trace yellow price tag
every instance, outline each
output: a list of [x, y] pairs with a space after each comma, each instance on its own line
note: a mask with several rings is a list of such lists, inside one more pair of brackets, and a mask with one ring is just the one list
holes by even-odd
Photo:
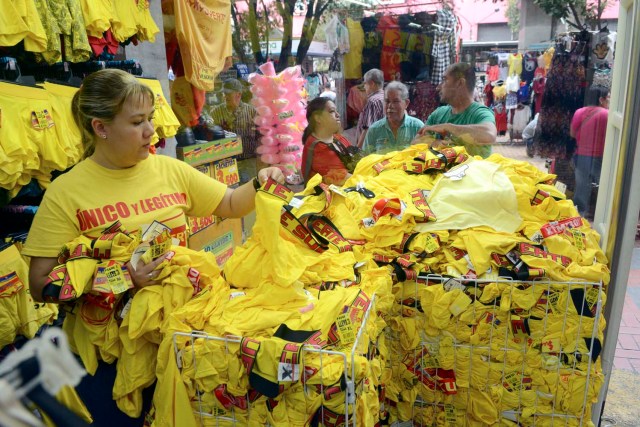
[[430, 355], [425, 355], [421, 360], [422, 369], [423, 368], [436, 368], [440, 367], [440, 363], [437, 357]]
[[597, 304], [599, 297], [599, 289], [594, 287], [592, 287], [586, 292], [585, 299], [587, 302], [589, 308], [591, 311], [596, 304]]
[[554, 291], [550, 293], [549, 294], [547, 298], [549, 304], [554, 312], [558, 312], [558, 301], [560, 296], [559, 292]]
[[437, 251], [440, 247], [437, 240], [433, 235], [429, 234], [426, 235], [425, 248], [426, 252], [431, 253]]
[[571, 232], [573, 236], [575, 246], [580, 250], [582, 250], [586, 249], [585, 236], [581, 231], [576, 229], [572, 229]]
[[104, 268], [104, 273], [107, 279], [107, 283], [110, 288], [114, 294], [119, 294], [127, 291], [130, 287], [130, 280], [128, 281], [120, 265], [117, 264]]
[[352, 323], [348, 313], [341, 313], [337, 318], [336, 323], [341, 342], [344, 345], [350, 345], [354, 343], [356, 338]]
[[521, 389], [521, 376], [516, 372], [511, 372], [505, 375], [503, 386], [506, 388], [510, 391], [515, 391]]
[[455, 425], [457, 420], [456, 418], [456, 414], [455, 407], [451, 404], [446, 404], [444, 405], [445, 415], [445, 420], [450, 424], [451, 424]]

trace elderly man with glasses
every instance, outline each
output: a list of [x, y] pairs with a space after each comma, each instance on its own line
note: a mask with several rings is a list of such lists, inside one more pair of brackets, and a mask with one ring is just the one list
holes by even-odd
[[374, 153], [383, 154], [392, 151], [401, 150], [409, 146], [418, 132], [425, 125], [422, 121], [414, 117], [408, 115], [406, 111], [409, 104], [409, 94], [407, 86], [400, 82], [395, 81], [388, 84], [384, 92], [384, 101], [386, 117], [373, 123], [369, 128], [364, 141], [363, 150], [367, 153]]

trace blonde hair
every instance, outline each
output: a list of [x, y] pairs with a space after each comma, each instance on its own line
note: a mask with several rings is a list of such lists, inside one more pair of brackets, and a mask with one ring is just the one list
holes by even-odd
[[117, 114], [121, 111], [126, 101], [133, 100], [142, 101], [146, 96], [154, 105], [155, 99], [153, 91], [129, 73], [118, 69], [104, 69], [91, 74], [84, 79], [81, 87], [74, 96], [72, 102], [72, 111], [74, 119], [81, 132], [84, 151], [83, 158], [89, 157], [95, 151], [95, 140], [96, 136], [92, 124], [93, 119], [99, 119], [106, 123], [112, 122]]

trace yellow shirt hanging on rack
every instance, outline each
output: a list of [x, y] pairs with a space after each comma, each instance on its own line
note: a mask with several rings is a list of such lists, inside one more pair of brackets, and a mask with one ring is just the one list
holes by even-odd
[[364, 44], [364, 33], [362, 27], [359, 22], [355, 21], [348, 17], [347, 22], [347, 27], [349, 35], [349, 46], [350, 44], [349, 52], [344, 55], [344, 79], [357, 79], [362, 78], [362, 51]]
[[183, 59], [186, 79], [197, 88], [206, 91], [213, 90], [215, 77], [223, 69], [226, 57], [232, 56], [230, 8], [230, 0], [201, 0], [197, 3], [184, 1], [175, 2], [175, 12], [176, 32]]
[[510, 54], [508, 57], [509, 70], [508, 73], [509, 76], [515, 75], [519, 76], [522, 72], [522, 62], [523, 58], [522, 54], [519, 53], [515, 54]]
[[[25, 24], [29, 31], [24, 38], [24, 50], [34, 52], [44, 52], [47, 48], [47, 36], [37, 10], [36, 3], [32, 0], [16, 0], [14, 1], [4, 0], [0, 7], [3, 11], [11, 8], [7, 3], [12, 3], [18, 13], [15, 15], [10, 15], [11, 22], [15, 22], [20, 17]], [[4, 32], [4, 27], [0, 31]]]
[[154, 141], [158, 138], [168, 138], [176, 135], [177, 131], [181, 124], [163, 94], [162, 88], [159, 81], [154, 79], [139, 78], [140, 81], [151, 88], [156, 97], [155, 99], [154, 124], [156, 130], [156, 134], [154, 137]]
[[120, 25], [120, 19], [119, 19], [115, 9], [113, 0], [80, 0], [80, 6], [82, 10], [86, 31], [89, 36], [100, 38], [103, 37], [103, 33], [112, 27], [112, 23], [116, 26]]

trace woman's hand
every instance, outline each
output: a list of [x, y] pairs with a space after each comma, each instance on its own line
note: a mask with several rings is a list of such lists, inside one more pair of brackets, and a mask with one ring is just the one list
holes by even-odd
[[258, 180], [261, 186], [270, 178], [274, 180], [280, 184], [285, 184], [285, 177], [280, 168], [276, 167], [268, 167], [260, 170], [257, 175]]
[[128, 262], [126, 265], [134, 285], [137, 290], [141, 289], [145, 287], [157, 284], [157, 279], [161, 270], [156, 270], [156, 268], [166, 259], [167, 253], [146, 264], [141, 259], [134, 270], [132, 263]]

